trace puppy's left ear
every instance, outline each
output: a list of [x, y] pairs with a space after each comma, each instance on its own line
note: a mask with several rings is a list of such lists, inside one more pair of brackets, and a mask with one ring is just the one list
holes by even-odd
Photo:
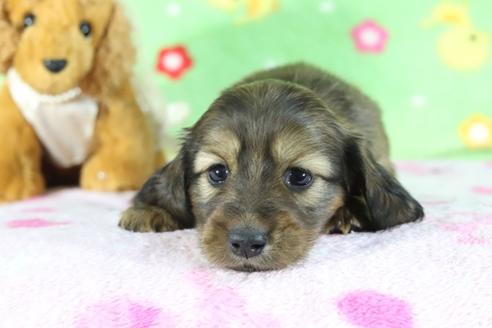
[[396, 179], [396, 178], [378, 163], [374, 159], [372, 155], [365, 145], [357, 138], [351, 136], [345, 145], [344, 157], [345, 181], [347, 195], [345, 208], [361, 225], [362, 230], [368, 230], [372, 231], [384, 229], [401, 224], [415, 221], [423, 218], [424, 212], [422, 207]]
[[83, 82], [82, 87], [85, 92], [99, 98], [113, 95], [120, 92], [121, 88], [127, 84], [131, 78], [132, 72], [136, 57], [136, 52], [131, 39], [131, 26], [129, 21], [125, 15], [122, 7], [119, 3], [115, 3], [104, 35], [98, 43], [94, 60], [92, 70]]
[[189, 203], [187, 188], [188, 181], [186, 173], [188, 160], [183, 148], [175, 159], [159, 170], [151, 177], [148, 180], [134, 198], [132, 206], [124, 212], [120, 221], [119, 226], [127, 230], [143, 232], [154, 231], [171, 231], [179, 229], [190, 228], [194, 226], [194, 220]]

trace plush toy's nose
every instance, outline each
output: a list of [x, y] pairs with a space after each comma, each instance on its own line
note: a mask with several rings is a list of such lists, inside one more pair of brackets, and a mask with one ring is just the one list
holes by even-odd
[[65, 68], [67, 64], [67, 60], [61, 59], [48, 59], [43, 61], [44, 65], [50, 72], [55, 73], [55, 74], [60, 72]]

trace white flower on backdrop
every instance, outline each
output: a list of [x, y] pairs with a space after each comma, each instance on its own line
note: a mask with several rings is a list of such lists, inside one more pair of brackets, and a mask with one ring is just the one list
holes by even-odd
[[168, 16], [173, 17], [180, 16], [182, 12], [182, 8], [180, 4], [176, 2], [171, 2], [166, 5], [165, 11], [167, 15]]
[[328, 0], [324, 0], [320, 2], [319, 6], [319, 10], [323, 13], [331, 13], [335, 10], [336, 6], [333, 1]]
[[427, 106], [428, 102], [428, 101], [427, 97], [419, 93], [417, 93], [412, 96], [410, 100], [411, 106], [415, 109], [420, 109]]

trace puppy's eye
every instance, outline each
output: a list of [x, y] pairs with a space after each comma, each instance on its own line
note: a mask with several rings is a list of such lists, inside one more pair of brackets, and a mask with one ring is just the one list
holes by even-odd
[[85, 37], [89, 37], [91, 35], [92, 31], [92, 27], [90, 23], [86, 21], [82, 21], [80, 24], [80, 28], [79, 26], [81, 32]]
[[229, 172], [228, 168], [224, 165], [220, 164], [216, 164], [209, 168], [208, 173], [208, 177], [209, 181], [212, 185], [216, 185], [221, 184], [227, 179]]
[[36, 16], [35, 15], [31, 13], [28, 13], [24, 16], [23, 23], [24, 28], [30, 27], [30, 26], [34, 25], [36, 18]]
[[288, 186], [294, 189], [303, 189], [308, 187], [312, 184], [313, 178], [312, 174], [308, 171], [304, 169], [300, 168], [290, 168], [285, 172], [284, 176], [284, 180], [287, 185]]

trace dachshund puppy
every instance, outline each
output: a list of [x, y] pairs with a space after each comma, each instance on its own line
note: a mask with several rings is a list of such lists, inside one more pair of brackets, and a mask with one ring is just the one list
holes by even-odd
[[210, 261], [220, 266], [243, 271], [280, 269], [296, 262], [304, 257], [320, 234], [333, 232], [376, 231], [423, 218], [423, 207], [397, 182], [389, 156], [389, 148], [377, 105], [353, 87], [329, 74], [309, 65], [295, 64], [257, 73], [223, 92], [202, 117], [188, 132], [178, 156], [148, 180], [134, 200], [133, 206], [124, 212], [119, 225], [125, 229], [140, 232], [158, 232], [197, 227], [203, 252]]

